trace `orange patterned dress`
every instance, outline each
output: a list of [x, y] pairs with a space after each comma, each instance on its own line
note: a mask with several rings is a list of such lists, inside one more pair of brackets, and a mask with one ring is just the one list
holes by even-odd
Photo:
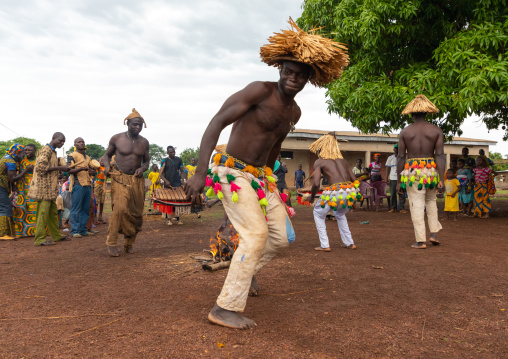
[[[33, 176], [33, 171], [26, 173], [22, 180], [17, 182], [17, 190], [18, 194], [16, 206], [14, 209], [14, 220], [16, 237], [30, 237], [35, 235], [36, 215], [36, 201], [28, 198], [28, 192]], [[22, 171], [28, 166], [35, 166], [36, 160], [37, 159], [29, 160], [25, 157], [20, 164], [20, 171]]]

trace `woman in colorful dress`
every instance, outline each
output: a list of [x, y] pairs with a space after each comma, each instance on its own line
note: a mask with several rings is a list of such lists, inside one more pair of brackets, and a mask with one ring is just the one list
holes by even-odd
[[14, 218], [16, 237], [30, 237], [35, 235], [36, 202], [33, 200], [28, 198], [28, 192], [33, 176], [33, 167], [35, 166], [36, 158], [36, 146], [32, 144], [25, 145], [25, 156], [21, 161], [19, 166], [20, 170], [20, 175], [23, 174], [23, 176], [20, 180], [16, 182], [17, 190], [18, 194], [15, 208], [14, 209]]
[[13, 184], [24, 176], [25, 172], [23, 171], [19, 174], [17, 174], [19, 166], [19, 157], [23, 152], [25, 146], [15, 143], [6, 150], [6, 155], [0, 159], [0, 240], [11, 240], [16, 238], [16, 233], [13, 218], [14, 213], [10, 196]]
[[488, 188], [488, 183], [489, 177], [493, 172], [487, 165], [488, 162], [485, 156], [478, 156], [477, 161], [477, 165], [474, 169], [475, 180], [474, 195], [474, 203], [473, 216], [481, 218], [486, 219], [490, 218], [491, 206], [489, 193]]

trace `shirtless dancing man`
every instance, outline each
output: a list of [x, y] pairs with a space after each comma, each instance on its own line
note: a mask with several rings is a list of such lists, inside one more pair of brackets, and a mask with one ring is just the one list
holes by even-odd
[[323, 192], [320, 200], [318, 200], [313, 211], [314, 218], [320, 241], [321, 246], [314, 249], [327, 252], [331, 251], [326, 229], [325, 219], [331, 209], [336, 218], [341, 238], [343, 243], [343, 247], [350, 249], [356, 249], [345, 215], [356, 200], [361, 198], [361, 195], [357, 197], [359, 190], [359, 182], [350, 168], [349, 163], [343, 158], [339, 148], [339, 144], [334, 135], [328, 134], [319, 139], [310, 146], [311, 151], [320, 157], [314, 162], [314, 181], [312, 186], [311, 193], [303, 198], [304, 202], [312, 202], [321, 187], [320, 181], [323, 174], [330, 184]]
[[[125, 253], [134, 253], [133, 247], [137, 234], [141, 231], [143, 214], [145, 189], [144, 185], [143, 172], [147, 170], [149, 165], [149, 142], [139, 134], [146, 122], [134, 108], [132, 113], [124, 121], [128, 127], [128, 131], [114, 135], [110, 140], [108, 148], [103, 157], [105, 169], [105, 176], [111, 175], [111, 195], [113, 207], [113, 212], [110, 218], [106, 242], [109, 254], [114, 257], [119, 257], [119, 252], [116, 246], [119, 232], [124, 234], [125, 240], [124, 249]], [[115, 155], [116, 162], [111, 168], [110, 163], [112, 155]]]
[[439, 245], [437, 234], [442, 228], [438, 220], [438, 214], [436, 200], [436, 189], [443, 190], [443, 184], [445, 164], [444, 143], [443, 131], [438, 127], [425, 121], [426, 113], [436, 113], [440, 110], [423, 95], [419, 95], [408, 104], [402, 113], [404, 115], [411, 113], [414, 123], [403, 129], [399, 135], [399, 145], [397, 166], [398, 180], [397, 189], [400, 194], [401, 187], [406, 189], [410, 205], [410, 209], [416, 240], [412, 247], [416, 249], [426, 249], [426, 231], [424, 217], [424, 211], [426, 210], [430, 232], [430, 244]]
[[[200, 155], [195, 175], [189, 179], [185, 188], [188, 197], [196, 201], [204, 189], [207, 175], [207, 164], [221, 132], [228, 125], [233, 125], [226, 152], [215, 155], [212, 163], [213, 185], [231, 222], [240, 235], [239, 245], [232, 259], [228, 275], [220, 295], [208, 316], [211, 322], [223, 326], [240, 329], [254, 328], [254, 321], [238, 314], [244, 310], [249, 291], [255, 295], [258, 289], [253, 276], [281, 250], [294, 241], [294, 232], [285, 206], [278, 193], [271, 170], [280, 151], [282, 142], [301, 116], [301, 111], [293, 98], [304, 88], [308, 80], [319, 86], [340, 76], [343, 66], [347, 65], [348, 57], [341, 49], [330, 45], [327, 49], [333, 53], [336, 66], [326, 67], [328, 63], [320, 63], [322, 72], [313, 73], [311, 65], [315, 65], [311, 57], [306, 59], [308, 64], [302, 63], [289, 48], [278, 54], [273, 53], [279, 46], [265, 45], [261, 50], [262, 61], [280, 68], [280, 78], [278, 82], [255, 82], [228, 98], [209, 124], [203, 136], [200, 147]], [[292, 23], [293, 29], [302, 32], [301, 36], [311, 36], [338, 45], [330, 40], [303, 32]], [[274, 37], [287, 35], [277, 34], [268, 41], [275, 42]]]

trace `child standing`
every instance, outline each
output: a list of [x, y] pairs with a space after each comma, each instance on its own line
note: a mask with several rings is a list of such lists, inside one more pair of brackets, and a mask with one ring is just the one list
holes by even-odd
[[457, 179], [459, 180], [461, 187], [459, 194], [459, 200], [462, 204], [462, 215], [467, 216], [472, 216], [473, 194], [473, 175], [470, 169], [464, 167], [466, 162], [462, 159], [457, 160]]
[[446, 217], [448, 221], [450, 212], [452, 212], [455, 222], [457, 219], [457, 213], [460, 209], [459, 204], [458, 194], [461, 188], [460, 183], [455, 174], [455, 170], [449, 168], [446, 173], [445, 187], [446, 191], [445, 207]]

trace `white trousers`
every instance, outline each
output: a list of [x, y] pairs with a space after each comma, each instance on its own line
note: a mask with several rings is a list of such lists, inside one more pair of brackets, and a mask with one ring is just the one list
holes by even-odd
[[[326, 203], [324, 208], [322, 208], [319, 200], [313, 209], [314, 218], [320, 241], [322, 248], [330, 248], [325, 222], [326, 216], [330, 210], [330, 206]], [[340, 205], [337, 211], [333, 211], [337, 222], [341, 238], [344, 245], [348, 246], [354, 244], [351, 233], [348, 226], [347, 220], [345, 215], [350, 209], [346, 207], [344, 210]]]
[[436, 189], [429, 190], [424, 187], [421, 191], [417, 189], [417, 184], [412, 186], [407, 186], [406, 189], [410, 206], [411, 217], [415, 232], [416, 242], [426, 242], [426, 231], [424, 215], [425, 209], [426, 211], [430, 233], [437, 233], [443, 228], [438, 220], [438, 212], [436, 200]]
[[295, 240], [295, 234], [285, 206], [279, 197], [276, 188], [273, 193], [266, 189], [265, 193], [269, 204], [266, 210], [266, 219], [259, 204], [258, 196], [251, 186], [251, 181], [244, 172], [229, 168], [230, 173], [237, 178], [233, 182], [241, 188], [238, 192], [238, 203], [233, 203], [229, 183], [226, 178], [226, 171], [225, 167], [219, 167], [218, 172], [224, 198], [222, 202], [229, 219], [239, 234], [239, 244], [233, 256], [225, 283], [217, 300], [217, 305], [224, 309], [241, 313], [245, 308], [252, 277], [279, 252]]

